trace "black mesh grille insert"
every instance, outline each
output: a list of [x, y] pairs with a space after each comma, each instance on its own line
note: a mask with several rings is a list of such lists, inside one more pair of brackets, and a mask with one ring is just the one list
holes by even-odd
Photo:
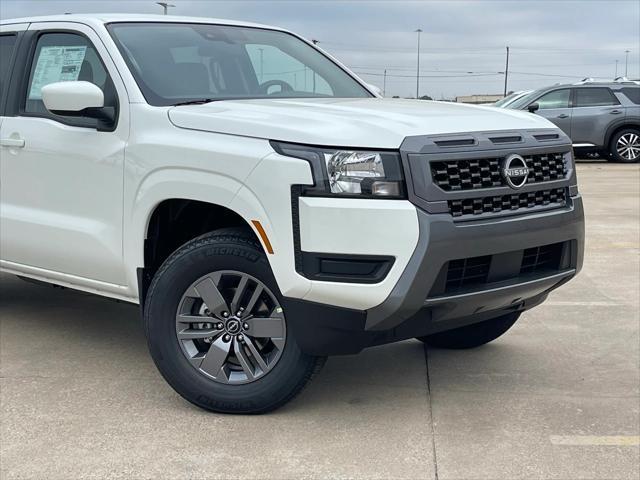
[[[436, 282], [432, 288], [429, 297], [441, 295], [480, 290], [497, 282], [520, 280], [522, 281], [554, 274], [569, 266], [568, 262], [563, 268], [563, 251], [568, 242], [562, 242], [508, 252], [501, 252], [491, 255], [449, 260], [444, 266], [440, 276], [447, 272], [442, 283]], [[513, 260], [515, 253], [517, 260]]]
[[548, 272], [558, 271], [562, 253], [563, 243], [557, 243], [548, 245], [531, 248], [524, 250], [520, 273], [520, 274], [524, 274]]
[[475, 198], [466, 199], [448, 200], [449, 212], [455, 217], [470, 215], [479, 215], [487, 213], [497, 213], [507, 211], [513, 211], [521, 209], [552, 205], [563, 206], [566, 204], [566, 194], [564, 188], [552, 189], [516, 194]]
[[491, 259], [491, 255], [471, 258], [454, 260], [449, 261], [446, 283], [446, 291], [458, 288], [486, 283]]
[[[435, 184], [445, 191], [456, 191], [498, 187], [506, 185], [501, 173], [502, 156], [493, 158], [486, 158], [462, 160], [434, 161], [430, 163], [431, 174]], [[564, 153], [552, 153], [523, 156], [530, 171], [527, 183], [538, 183], [562, 179], [566, 177], [567, 169], [564, 158]]]

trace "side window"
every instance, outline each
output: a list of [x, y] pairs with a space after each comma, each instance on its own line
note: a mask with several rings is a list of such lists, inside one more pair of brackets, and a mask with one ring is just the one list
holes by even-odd
[[[104, 93], [105, 101], [105, 106], [117, 107], [117, 97], [114, 87], [98, 54], [88, 39], [81, 35], [70, 33], [45, 33], [39, 37], [32, 62], [30, 75], [24, 105], [24, 112], [52, 117], [56, 117], [47, 111], [42, 100], [41, 90], [46, 85], [57, 82], [72, 81], [88, 81], [100, 87]], [[90, 118], [85, 122], [92, 122]]]
[[271, 94], [286, 90], [315, 94], [320, 96], [327, 95], [335, 95], [327, 81], [302, 63], [273, 45], [246, 44], [246, 49], [259, 84], [263, 85], [269, 82], [273, 82], [264, 93]]
[[608, 106], [619, 105], [619, 102], [609, 88], [596, 88], [590, 87], [588, 88], [580, 88], [576, 89], [575, 103], [574, 106], [579, 107]]
[[10, 64], [17, 37], [14, 33], [7, 35], [0, 35], [0, 99], [2, 99], [8, 84]]
[[550, 92], [544, 95], [535, 101], [539, 104], [539, 109], [546, 109], [567, 108], [569, 107], [570, 91], [569, 89], [563, 89]]
[[640, 105], [640, 87], [627, 87], [629, 88], [625, 88], [621, 89], [621, 92], [632, 102], [637, 105]]

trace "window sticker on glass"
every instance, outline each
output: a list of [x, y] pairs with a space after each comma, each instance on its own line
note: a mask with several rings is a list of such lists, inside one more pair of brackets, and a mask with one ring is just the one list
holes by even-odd
[[29, 100], [41, 99], [41, 88], [51, 83], [67, 81], [76, 81], [80, 73], [81, 67], [85, 57], [87, 46], [49, 46], [41, 48], [38, 58], [32, 80], [29, 96]]

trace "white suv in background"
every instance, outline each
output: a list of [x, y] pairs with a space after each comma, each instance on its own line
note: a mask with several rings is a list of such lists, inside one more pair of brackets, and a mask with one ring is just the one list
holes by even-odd
[[519, 317], [580, 271], [583, 252], [583, 214], [569, 138], [547, 120], [527, 113], [446, 103], [383, 99], [349, 70], [303, 38], [281, 29], [229, 21], [194, 18], [118, 15], [68, 15], [3, 21], [0, 25], [1, 268], [16, 275], [140, 304], [150, 351], [162, 375], [186, 400], [213, 411], [255, 413], [273, 410], [295, 396], [319, 369], [327, 355], [355, 353], [369, 346], [416, 337], [440, 348], [469, 348], [489, 342], [507, 331]]

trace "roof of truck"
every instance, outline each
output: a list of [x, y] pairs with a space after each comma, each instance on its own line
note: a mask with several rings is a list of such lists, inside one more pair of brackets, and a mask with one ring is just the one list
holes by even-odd
[[163, 22], [202, 23], [265, 28], [283, 30], [277, 27], [241, 21], [203, 17], [195, 17], [168, 15], [138, 14], [123, 14], [107, 13], [99, 14], [70, 14], [28, 17], [1, 20], [0, 25], [18, 24], [44, 22], [73, 22], [91, 25], [118, 22]]

